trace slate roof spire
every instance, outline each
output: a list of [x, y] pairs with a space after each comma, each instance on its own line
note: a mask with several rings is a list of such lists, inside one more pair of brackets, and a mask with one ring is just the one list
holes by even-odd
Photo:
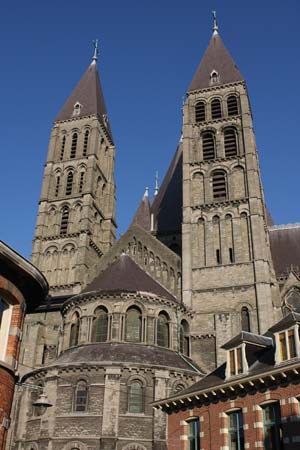
[[202, 59], [198, 67], [187, 92], [208, 88], [214, 85], [220, 85], [244, 80], [244, 78], [240, 72], [232, 57], [226, 48], [220, 36], [218, 24], [215, 11], [213, 11], [213, 33], [211, 39]]
[[94, 53], [92, 59], [92, 61], [73, 91], [64, 104], [54, 122], [62, 121], [94, 115], [98, 116], [111, 138], [111, 134], [107, 116], [107, 112], [106, 108], [101, 84], [97, 66], [97, 61], [99, 52], [98, 49], [98, 39], [94, 43]]
[[150, 203], [149, 200], [149, 190], [147, 186], [146, 189], [140, 204], [133, 218], [131, 225], [135, 224], [139, 226], [147, 231], [150, 231], [151, 227]]

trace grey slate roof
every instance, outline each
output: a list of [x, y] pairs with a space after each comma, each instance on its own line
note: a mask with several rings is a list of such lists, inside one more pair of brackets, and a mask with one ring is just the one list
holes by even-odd
[[98, 116], [112, 138], [110, 129], [107, 121], [107, 113], [102, 89], [96, 63], [92, 62], [89, 66], [76, 86], [73, 91], [64, 104], [56, 118], [55, 121], [62, 121], [74, 118], [73, 114], [74, 106], [78, 101], [82, 106], [79, 115], [75, 116], [78, 118], [90, 115], [96, 115]]
[[234, 337], [229, 341], [222, 345], [222, 348], [227, 349], [233, 348], [240, 344], [244, 342], [246, 343], [250, 343], [256, 345], [268, 347], [268, 346], [272, 346], [273, 343], [272, 338], [248, 332], [243, 331]]
[[149, 199], [147, 195], [144, 195], [140, 204], [136, 212], [132, 221], [131, 225], [135, 224], [139, 226], [147, 231], [151, 231], [151, 219], [150, 206]]
[[157, 194], [151, 206], [151, 213], [153, 213], [156, 230], [159, 233], [169, 231], [181, 232], [182, 216], [182, 206], [183, 202], [182, 195], [182, 146], [179, 145], [169, 167]]
[[298, 313], [292, 312], [289, 314], [269, 329], [269, 331], [273, 333], [276, 332], [286, 329], [297, 323], [300, 323], [300, 314]]
[[298, 224], [284, 226], [275, 226], [269, 228], [271, 252], [275, 270], [277, 277], [279, 277], [290, 272], [291, 268], [300, 268], [300, 225]]
[[222, 40], [219, 34], [213, 34], [208, 46], [200, 63], [197, 69], [193, 79], [188, 89], [188, 92], [195, 90], [206, 88], [210, 86], [210, 76], [213, 70], [217, 71], [220, 77], [220, 82], [217, 84], [223, 84], [240, 81], [243, 81], [244, 79], [230, 54], [224, 45]]
[[102, 272], [84, 289], [83, 293], [86, 293], [94, 291], [105, 292], [146, 292], [158, 295], [174, 302], [178, 302], [174, 296], [155, 280], [143, 270], [127, 255], [123, 254]]
[[133, 364], [169, 367], [187, 370], [194, 372], [201, 371], [188, 357], [183, 357], [178, 353], [168, 349], [160, 347], [133, 343], [94, 343], [70, 348], [60, 355], [54, 364], [57, 365], [70, 365], [75, 364], [79, 365], [87, 363], [95, 364], [100, 363], [118, 363]]

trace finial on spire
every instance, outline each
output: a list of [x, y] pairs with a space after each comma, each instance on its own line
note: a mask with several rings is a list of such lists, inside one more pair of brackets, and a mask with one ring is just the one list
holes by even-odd
[[148, 197], [149, 195], [149, 189], [147, 186], [145, 189], [144, 197]]
[[156, 171], [155, 178], [155, 186], [154, 195], [155, 197], [158, 193], [159, 188], [158, 181], [158, 171]]
[[93, 41], [94, 51], [93, 57], [92, 59], [92, 63], [96, 63], [98, 58], [99, 52], [99, 50], [98, 39], [97, 39]]
[[218, 25], [217, 20], [216, 11], [212, 11], [213, 19], [213, 33], [214, 35], [218, 34]]

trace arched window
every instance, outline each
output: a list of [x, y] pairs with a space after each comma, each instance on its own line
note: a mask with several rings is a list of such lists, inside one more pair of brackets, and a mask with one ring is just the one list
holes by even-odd
[[202, 133], [202, 144], [203, 156], [203, 160], [211, 160], [215, 159], [215, 137], [213, 132], [209, 131]]
[[71, 195], [72, 193], [73, 183], [73, 179], [74, 175], [72, 171], [70, 171], [67, 176], [66, 189], [65, 194], [67, 195]]
[[210, 75], [210, 84], [212, 85], [217, 83], [221, 80], [220, 79], [218, 72], [215, 70], [213, 70]]
[[65, 148], [66, 138], [66, 136], [64, 135], [61, 142], [60, 156], [60, 160], [63, 160]]
[[158, 317], [157, 324], [157, 345], [168, 348], [169, 346], [169, 319], [168, 315], [164, 312], [161, 312]]
[[61, 223], [60, 228], [60, 235], [62, 235], [66, 234], [68, 230], [69, 214], [69, 208], [66, 206], [65, 206], [62, 211]]
[[84, 412], [87, 410], [88, 392], [87, 383], [82, 380], [77, 383], [75, 390], [74, 407], [74, 411], [79, 412]]
[[76, 156], [77, 145], [78, 139], [78, 135], [75, 131], [75, 133], [73, 133], [72, 137], [71, 150], [70, 154], [70, 158], [75, 158]]
[[0, 298], [0, 360], [5, 361], [7, 345], [7, 342], [9, 333], [11, 318], [12, 309], [12, 305], [5, 299], [1, 297]]
[[105, 307], [100, 307], [95, 310], [95, 317], [93, 318], [92, 329], [92, 342], [106, 342], [107, 340], [108, 328], [108, 313]]
[[250, 316], [248, 308], [244, 306], [241, 310], [241, 326], [243, 331], [249, 332], [251, 331], [250, 324]]
[[217, 170], [213, 172], [212, 180], [213, 194], [213, 199], [216, 200], [222, 200], [226, 199], [227, 195], [226, 176], [226, 175], [225, 171], [221, 170]]
[[83, 156], [86, 156], [87, 154], [88, 148], [89, 134], [89, 130], [86, 130], [84, 135], [83, 152]]
[[184, 320], [182, 320], [180, 326], [180, 352], [188, 356], [189, 356], [189, 327], [188, 323]]
[[128, 391], [128, 412], [131, 413], [142, 413], [144, 410], [143, 388], [142, 382], [138, 380], [134, 380], [129, 384]]
[[213, 99], [211, 103], [211, 116], [213, 120], [218, 119], [222, 117], [221, 103], [219, 99]]
[[84, 184], [84, 178], [85, 172], [82, 171], [80, 174], [79, 183], [79, 193], [82, 193]]
[[57, 175], [56, 178], [55, 193], [55, 197], [58, 197], [60, 188], [60, 175]]
[[239, 111], [238, 106], [238, 100], [236, 96], [234, 95], [232, 95], [228, 97], [227, 102], [227, 106], [228, 116], [231, 116], [238, 115]]
[[142, 328], [142, 316], [141, 312], [138, 308], [133, 306], [128, 309], [126, 314], [125, 333], [125, 340], [131, 342], [141, 342], [142, 332], [141, 334]]
[[195, 119], [196, 123], [202, 122], [205, 121], [206, 118], [205, 103], [201, 101], [200, 101], [196, 103], [195, 108]]
[[237, 137], [237, 133], [234, 127], [229, 127], [224, 129], [224, 138], [225, 158], [229, 157], [236, 156], [238, 152]]
[[76, 312], [75, 312], [72, 317], [72, 321], [70, 329], [70, 347], [76, 346], [78, 344], [79, 338], [79, 333], [80, 321], [79, 314]]

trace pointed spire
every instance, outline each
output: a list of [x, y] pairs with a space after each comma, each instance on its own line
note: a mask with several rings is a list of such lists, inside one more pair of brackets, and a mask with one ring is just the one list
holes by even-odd
[[159, 190], [158, 177], [158, 171], [156, 171], [155, 178], [155, 185], [154, 196], [156, 196], [157, 195]]
[[146, 186], [144, 194], [144, 198], [147, 197], [149, 197], [149, 188], [147, 187]]
[[150, 207], [149, 198], [149, 190], [147, 186], [146, 189], [142, 199], [136, 212], [131, 223], [131, 225], [136, 224], [148, 231], [150, 231], [151, 225]]
[[94, 51], [93, 57], [92, 60], [92, 64], [96, 64], [96, 63], [98, 59], [99, 54], [98, 39], [97, 39], [93, 41]]
[[201, 89], [207, 88], [213, 85], [220, 85], [244, 80], [243, 77], [230, 54], [226, 48], [220, 36], [215, 10], [213, 12], [213, 33], [211, 39], [202, 59], [198, 67], [191, 83], [188, 89], [188, 92]]
[[218, 25], [217, 20], [216, 11], [212, 11], [213, 19], [213, 35], [219, 34], [218, 33]]

